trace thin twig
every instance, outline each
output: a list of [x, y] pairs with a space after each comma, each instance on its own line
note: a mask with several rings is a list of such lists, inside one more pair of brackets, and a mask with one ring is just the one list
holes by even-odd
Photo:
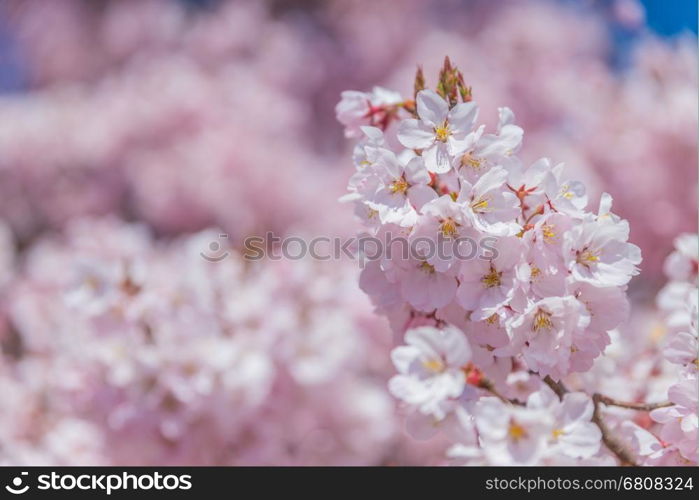
[[562, 399], [565, 394], [569, 392], [567, 388], [563, 384], [562, 382], [558, 382], [554, 381], [551, 377], [547, 375], [546, 377], [541, 380], [545, 383], [558, 395], [559, 399]]
[[[602, 440], [605, 445], [620, 461], [622, 465], [629, 465], [633, 466], [637, 465], [633, 457], [626, 447], [623, 442], [615, 438], [610, 430], [607, 426], [602, 417], [600, 403], [604, 404], [621, 403], [625, 405], [634, 405], [616, 401], [605, 396], [596, 393], [591, 396], [594, 406], [592, 421], [600, 429], [602, 436]], [[549, 375], [542, 379], [558, 396], [561, 400], [568, 391], [563, 383], [554, 381]], [[645, 407], [650, 405], [636, 405]]]
[[608, 406], [615, 406], [628, 409], [642, 411], [651, 411], [655, 409], [667, 407], [673, 404], [669, 401], [654, 403], [636, 403], [621, 401], [596, 393], [598, 401]]
[[502, 401], [508, 404], [519, 406], [524, 406], [524, 403], [520, 402], [519, 400], [507, 398], [500, 393], [496, 390], [493, 383], [489, 380], [484, 378], [478, 386], [488, 391]]
[[622, 442], [614, 437], [602, 418], [600, 407], [601, 401], [598, 394], [594, 394], [592, 398], [594, 405], [594, 410], [592, 418], [592, 422], [596, 424], [600, 430], [602, 435], [602, 440], [606, 446], [620, 461], [622, 465], [636, 466], [638, 465], [633, 457]]

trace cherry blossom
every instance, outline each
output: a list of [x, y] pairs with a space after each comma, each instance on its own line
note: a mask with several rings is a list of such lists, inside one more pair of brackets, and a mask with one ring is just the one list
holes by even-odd
[[398, 138], [403, 145], [409, 148], [421, 150], [428, 170], [435, 173], [446, 173], [451, 167], [451, 156], [456, 152], [458, 141], [463, 140], [473, 127], [478, 114], [478, 109], [475, 103], [464, 102], [451, 108], [443, 98], [433, 91], [429, 90], [424, 90], [417, 94], [417, 114], [419, 119], [410, 119], [402, 120], [399, 126]]
[[[639, 271], [640, 249], [629, 241], [629, 223], [611, 211], [611, 195], [603, 195], [596, 212], [588, 211], [585, 184], [568, 177], [563, 165], [544, 158], [527, 165], [519, 159], [524, 132], [509, 108], [499, 108], [499, 119], [494, 134], [475, 122], [478, 108], [462, 76], [447, 58], [439, 75], [438, 92], [424, 88], [424, 76], [416, 74], [416, 106], [407, 98], [396, 108], [395, 123], [367, 131], [354, 153], [360, 163], [343, 200], [375, 210], [380, 217], [360, 217], [369, 233], [379, 238], [394, 231], [412, 243], [417, 254], [386, 253], [363, 269], [359, 285], [370, 296], [379, 313], [387, 316], [402, 344], [391, 355], [398, 374], [389, 381], [390, 392], [407, 406], [409, 429], [418, 439], [441, 433], [454, 443], [447, 455], [458, 462], [485, 464], [608, 463], [610, 452], [623, 463], [634, 460], [607, 436], [602, 447], [602, 434], [609, 431], [600, 420], [601, 404], [611, 404], [607, 397], [565, 388], [571, 376], [589, 372], [611, 342], [615, 330], [628, 318], [627, 284]], [[689, 417], [692, 403], [680, 398], [672, 411]], [[688, 339], [680, 336], [673, 349], [684, 349]], [[677, 439], [677, 429], [668, 427], [667, 432]], [[420, 197], [410, 193], [419, 187]], [[656, 418], [664, 418], [664, 406]]]

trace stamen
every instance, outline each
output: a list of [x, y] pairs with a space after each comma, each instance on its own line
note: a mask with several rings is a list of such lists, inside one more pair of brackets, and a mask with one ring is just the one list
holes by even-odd
[[481, 158], [475, 156], [470, 152], [466, 152], [461, 158], [461, 165], [470, 167], [475, 169], [479, 169], [483, 165], [485, 160]]
[[442, 234], [446, 237], [455, 237], [458, 233], [458, 229], [459, 224], [455, 222], [452, 218], [448, 217], [450, 218], [443, 219], [441, 225], [441, 230]]
[[587, 266], [591, 263], [598, 262], [599, 258], [598, 254], [593, 250], [587, 248], [582, 251], [578, 253], [577, 260], [576, 258], [577, 263]]
[[498, 272], [491, 266], [490, 272], [486, 275], [481, 278], [481, 282], [483, 283], [486, 288], [490, 288], [502, 285], [501, 284], [501, 278], [502, 272]]
[[533, 320], [532, 329], [535, 331], [542, 329], [548, 330], [552, 328], [551, 314], [541, 309], [539, 309], [535, 315]]
[[420, 264], [420, 269], [424, 271], [429, 274], [434, 274], [435, 270], [434, 266], [425, 261]]
[[401, 177], [402, 178], [397, 179], [392, 183], [389, 190], [393, 193], [405, 194], [408, 190], [409, 186], [405, 178]]
[[442, 142], [446, 142], [451, 133], [448, 126], [445, 121], [445, 123], [439, 126], [435, 127], [434, 132], [435, 132], [436, 140]]
[[511, 419], [509, 424], [508, 431], [509, 436], [515, 441], [519, 441], [521, 439], [526, 437], [527, 433], [526, 429], [515, 421]]
[[552, 243], [553, 239], [555, 238], [556, 234], [554, 231], [554, 225], [544, 224], [542, 227], [542, 234], [545, 242], [548, 243]]
[[427, 370], [434, 373], [439, 373], [445, 370], [445, 365], [443, 361], [439, 359], [433, 358], [431, 359], [427, 359], [422, 361], [422, 366]]
[[472, 208], [474, 212], [482, 212], [480, 213], [487, 211], [489, 203], [487, 198], [481, 198], [477, 200], [476, 200], [471, 204], [471, 208]]

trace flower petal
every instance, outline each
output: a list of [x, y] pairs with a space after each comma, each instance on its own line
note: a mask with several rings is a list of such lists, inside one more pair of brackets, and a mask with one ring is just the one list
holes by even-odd
[[400, 122], [398, 129], [397, 136], [402, 145], [408, 148], [415, 149], [423, 149], [428, 147], [434, 143], [435, 137], [434, 130], [429, 126], [415, 119], [407, 119]]
[[428, 171], [439, 174], [444, 174], [451, 170], [451, 159], [448, 153], [446, 143], [439, 142], [424, 150], [423, 153], [423, 157]]
[[449, 107], [446, 101], [434, 91], [427, 89], [419, 92], [417, 96], [417, 111], [421, 120], [433, 127], [440, 125], [446, 120], [449, 113]]

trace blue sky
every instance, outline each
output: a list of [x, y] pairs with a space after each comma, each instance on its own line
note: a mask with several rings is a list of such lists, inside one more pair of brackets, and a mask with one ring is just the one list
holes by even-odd
[[650, 29], [661, 35], [670, 36], [686, 31], [691, 31], [697, 34], [697, 0], [640, 0], [646, 10], [646, 15], [647, 23]]

